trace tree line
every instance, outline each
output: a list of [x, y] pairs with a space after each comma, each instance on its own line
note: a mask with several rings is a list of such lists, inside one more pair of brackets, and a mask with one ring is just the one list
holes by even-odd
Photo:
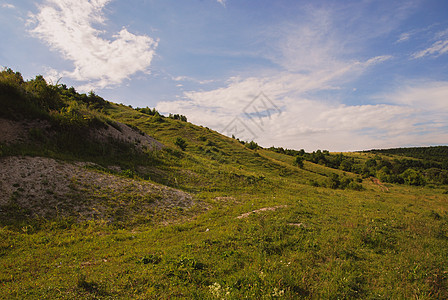
[[[296, 157], [295, 162], [299, 167], [303, 167], [303, 161], [308, 161], [328, 167], [358, 174], [364, 178], [375, 177], [383, 182], [414, 185], [419, 186], [427, 184], [448, 184], [448, 155], [446, 155], [448, 147], [440, 146], [441, 147], [418, 148], [414, 148], [409, 151], [410, 155], [407, 155], [407, 151], [402, 148], [399, 152], [396, 148], [389, 152], [386, 150], [375, 150], [370, 152], [375, 153], [395, 154], [400, 153], [403, 157], [402, 159], [395, 156], [388, 157], [383, 155], [378, 155], [369, 159], [363, 160], [352, 157], [346, 156], [341, 153], [333, 154], [326, 150], [318, 150], [311, 153], [306, 153], [303, 149], [296, 150], [272, 147], [268, 150]], [[416, 156], [417, 158], [404, 157], [412, 155]]]

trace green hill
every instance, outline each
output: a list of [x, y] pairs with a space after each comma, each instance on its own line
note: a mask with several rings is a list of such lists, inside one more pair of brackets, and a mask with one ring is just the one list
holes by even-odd
[[428, 151], [424, 149], [397, 152], [333, 153], [326, 151], [305, 152], [280, 148], [263, 149], [254, 143], [247, 143], [226, 137], [212, 130], [189, 123], [184, 115], [163, 116], [153, 109], [139, 109], [109, 102], [94, 93], [82, 94], [64, 85], [48, 85], [41, 76], [25, 82], [20, 74], [8, 69], [0, 73], [0, 284], [0, 298], [50, 298], [215, 299], [388, 298], [448, 298], [448, 271], [446, 261], [448, 250], [448, 201], [445, 160], [416, 155]]

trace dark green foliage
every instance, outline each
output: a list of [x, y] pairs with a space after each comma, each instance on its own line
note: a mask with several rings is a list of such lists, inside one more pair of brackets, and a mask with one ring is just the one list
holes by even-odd
[[425, 181], [423, 177], [420, 172], [417, 171], [412, 169], [407, 169], [406, 171], [401, 174], [401, 176], [406, 184], [417, 186], [421, 186], [425, 184]]
[[154, 108], [152, 109], [148, 107], [144, 108], [136, 108], [136, 110], [142, 113], [153, 116], [158, 115], [160, 116], [159, 112]]
[[77, 128], [92, 126], [102, 126], [105, 121], [105, 117], [98, 112], [99, 109], [107, 107], [109, 103], [91, 91], [89, 95], [83, 94], [78, 94], [73, 87], [68, 88], [64, 85], [49, 85], [41, 75], [36, 76], [36, 78], [25, 82], [19, 73], [14, 73], [10, 68], [0, 72], [0, 105], [5, 108], [0, 111], [0, 116], [12, 119], [33, 118], [47, 119], [53, 123], [53, 125], [62, 127], [69, 130]]
[[[19, 119], [22, 117], [31, 117], [48, 118], [48, 105], [46, 105], [44, 99], [39, 98], [39, 93], [34, 93], [33, 88], [39, 88], [43, 83], [41, 80], [33, 81], [29, 84], [23, 81], [23, 79], [20, 73], [14, 73], [10, 68], [0, 72], [0, 104], [2, 108], [0, 111], [0, 116], [3, 117], [13, 119]], [[41, 83], [40, 85], [36, 83]]]
[[120, 172], [120, 176], [121, 175], [128, 178], [134, 178], [136, 175], [134, 171], [129, 169], [125, 169], [127, 170], [122, 170], [124, 171]]
[[[439, 147], [417, 148], [408, 148], [399, 149], [381, 150], [375, 150], [369, 151], [374, 153], [399, 154], [404, 156], [408, 152], [410, 157], [421, 157], [421, 159], [399, 158], [387, 158], [383, 156], [377, 156], [361, 162], [356, 162], [354, 158], [345, 156], [341, 153], [337, 154], [332, 154], [326, 150], [318, 150], [311, 153], [306, 153], [302, 150], [298, 151], [294, 150], [272, 147], [268, 149], [275, 152], [293, 156], [297, 156], [305, 160], [328, 167], [362, 175], [363, 178], [376, 177], [384, 182], [415, 185], [424, 185], [428, 182], [436, 184], [448, 184], [448, 156], [444, 154], [447, 152], [448, 147], [444, 146]], [[329, 185], [334, 186], [336, 182], [330, 182]], [[417, 172], [407, 171], [409, 168]]]
[[259, 146], [256, 142], [252, 141], [250, 142], [245, 144], [246, 147], [252, 150], [255, 150], [259, 148]]
[[436, 161], [441, 163], [445, 163], [447, 167], [448, 159], [448, 146], [436, 146], [432, 147], [421, 147], [401, 148], [397, 148], [380, 150], [376, 150], [365, 151], [367, 152], [383, 154], [390, 154], [403, 156], [408, 157], [419, 158], [419, 159]]
[[182, 151], [186, 151], [185, 150], [187, 146], [187, 143], [183, 138], [179, 137], [177, 137], [174, 144], [179, 147]]
[[161, 256], [154, 254], [150, 254], [141, 258], [140, 262], [144, 264], [159, 264], [162, 260]]
[[159, 114], [158, 113], [154, 115], [152, 119], [153, 122], [158, 123], [163, 123], [164, 121], [164, 117], [163, 117]]
[[341, 184], [340, 180], [339, 175], [332, 173], [329, 179], [329, 182], [328, 187], [334, 189], [335, 189], [339, 188]]
[[[28, 144], [2, 146], [2, 155], [41, 155], [67, 159], [75, 158], [89, 160], [107, 164], [119, 164], [125, 167], [133, 166], [137, 161], [144, 164], [155, 163], [156, 157], [147, 155], [136, 149], [134, 145], [126, 141], [111, 139], [99, 142], [95, 138], [95, 129], [104, 128], [110, 125], [120, 131], [118, 124], [105, 115], [102, 111], [110, 107], [110, 103], [106, 101], [92, 91], [88, 94], [80, 94], [72, 87], [68, 88], [64, 85], [48, 85], [41, 75], [29, 81], [24, 81], [20, 73], [14, 73], [11, 69], [6, 69], [0, 73], [0, 117], [19, 120], [28, 119], [43, 119], [49, 121], [51, 128], [32, 128], [29, 133], [30, 139]], [[134, 125], [128, 125], [134, 130], [143, 135], [144, 133]]]
[[303, 160], [304, 160], [302, 156], [296, 156], [294, 163], [294, 164], [300, 168], [303, 168], [304, 166]]
[[271, 146], [273, 147], [268, 148], [268, 150], [279, 153], [284, 154], [291, 156], [303, 156], [306, 154], [304, 149], [299, 150], [289, 149], [285, 149], [282, 147], [275, 147]]
[[187, 122], [187, 120], [186, 116], [178, 114], [171, 114], [170, 112], [169, 117], [170, 118], [176, 120], [181, 120], [179, 121]]

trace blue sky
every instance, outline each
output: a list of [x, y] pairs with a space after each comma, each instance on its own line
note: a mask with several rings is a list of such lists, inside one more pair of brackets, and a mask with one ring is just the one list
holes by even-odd
[[134, 0], [130, 1], [108, 0], [0, 0], [0, 65], [19, 71], [28, 79], [40, 73], [52, 82], [61, 82], [85, 92], [92, 90], [111, 101], [139, 107], [155, 107], [163, 113], [179, 113], [187, 116], [189, 121], [244, 140], [254, 140], [266, 147], [274, 145], [310, 151], [318, 149], [341, 151], [413, 146], [448, 145], [448, 2], [443, 0], [411, 1], [325, 1], [203, 0]]

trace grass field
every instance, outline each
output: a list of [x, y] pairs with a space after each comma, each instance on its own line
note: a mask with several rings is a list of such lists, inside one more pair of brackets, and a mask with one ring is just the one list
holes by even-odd
[[[74, 213], [30, 217], [17, 200], [23, 192], [22, 181], [14, 184], [15, 191], [0, 210], [0, 299], [13, 299], [289, 299], [448, 299], [448, 186], [440, 184], [414, 186], [402, 184], [382, 184], [356, 174], [305, 161], [302, 169], [294, 165], [294, 157], [262, 149], [251, 150], [241, 143], [211, 130], [178, 120], [143, 114], [126, 106], [112, 104], [102, 110], [100, 117], [124, 123], [155, 138], [166, 147], [135, 151], [136, 141], [126, 144], [113, 142], [103, 149], [101, 155], [94, 153], [97, 146], [92, 142], [92, 152], [82, 152], [80, 148], [56, 145], [54, 141], [77, 142], [76, 138], [58, 139], [57, 134], [48, 135], [47, 141], [39, 143], [32, 139], [27, 143], [0, 146], [0, 160], [15, 156], [43, 156], [70, 163], [77, 161], [90, 161], [96, 163], [85, 168], [95, 184], [79, 183], [72, 177], [73, 187], [81, 191], [69, 201], [102, 204], [103, 212], [96, 217], [82, 219]], [[168, 186], [191, 195], [194, 205], [188, 207], [176, 206], [145, 211], [142, 205], [146, 198], [130, 189], [101, 189], [100, 181], [113, 180], [131, 186]], [[326, 187], [335, 174], [359, 183], [360, 189], [334, 189]], [[361, 162], [383, 154], [361, 153], [345, 154]], [[187, 144], [184, 150], [175, 145], [179, 137]], [[48, 190], [48, 197], [54, 197], [55, 191]], [[156, 200], [164, 195], [151, 194]]]
[[[230, 193], [218, 198], [212, 193], [204, 193], [200, 195], [211, 208], [206, 212], [186, 220], [167, 225], [141, 225], [137, 227], [117, 229], [98, 220], [79, 224], [66, 221], [41, 221], [39, 225], [28, 225], [16, 230], [5, 227], [1, 229], [1, 298], [8, 298], [174, 298], [178, 297], [202, 299], [275, 298], [360, 298], [383, 299], [397, 298], [440, 299], [447, 297], [448, 216], [446, 210], [446, 197], [441, 190], [409, 187], [391, 187], [387, 193], [371, 189], [364, 191], [339, 191], [311, 187], [290, 182], [286, 188]], [[244, 218], [237, 218], [242, 214], [266, 207], [278, 207], [274, 210], [255, 212]]]

